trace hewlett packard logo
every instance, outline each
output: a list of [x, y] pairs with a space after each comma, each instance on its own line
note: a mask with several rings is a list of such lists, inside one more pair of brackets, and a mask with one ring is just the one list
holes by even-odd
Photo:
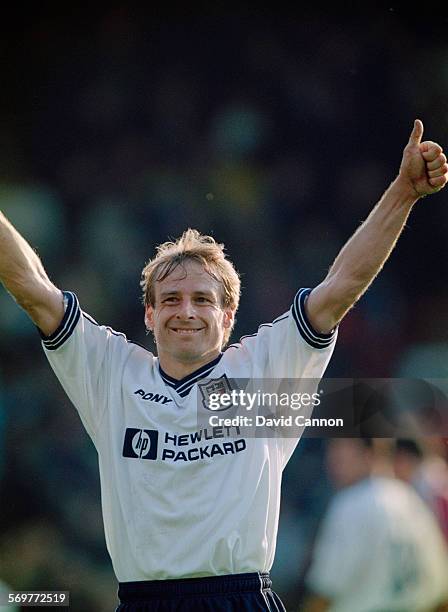
[[125, 434], [123, 449], [123, 457], [146, 459], [153, 460], [157, 460], [158, 435], [158, 431], [154, 430], [127, 428]]

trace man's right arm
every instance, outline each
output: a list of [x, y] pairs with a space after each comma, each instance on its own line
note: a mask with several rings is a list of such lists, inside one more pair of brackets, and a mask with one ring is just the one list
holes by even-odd
[[28, 314], [33, 321], [45, 335], [50, 335], [57, 329], [63, 319], [64, 309], [62, 292], [50, 281], [38, 256], [31, 247], [0, 211], [0, 280], [7, 290]]

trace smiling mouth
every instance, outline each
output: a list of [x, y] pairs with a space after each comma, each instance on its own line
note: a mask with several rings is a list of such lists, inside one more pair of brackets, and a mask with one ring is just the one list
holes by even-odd
[[193, 335], [199, 332], [205, 328], [191, 329], [173, 328], [169, 328], [172, 329], [170, 330], [180, 335]]

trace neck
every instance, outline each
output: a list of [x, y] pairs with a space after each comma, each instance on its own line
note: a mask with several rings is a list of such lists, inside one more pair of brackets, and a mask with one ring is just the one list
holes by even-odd
[[217, 350], [206, 354], [196, 359], [188, 360], [189, 361], [176, 358], [171, 355], [167, 355], [159, 354], [159, 362], [162, 369], [167, 375], [178, 380], [182, 379], [218, 357], [221, 351]]

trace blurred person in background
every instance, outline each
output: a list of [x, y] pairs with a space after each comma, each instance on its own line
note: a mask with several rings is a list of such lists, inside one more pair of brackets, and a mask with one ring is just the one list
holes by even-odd
[[178, 241], [163, 244], [143, 272], [145, 326], [154, 333], [158, 357], [108, 327], [101, 326], [81, 309], [74, 293], [61, 291], [50, 281], [36, 253], [0, 213], [0, 280], [39, 328], [47, 358], [79, 414], [98, 451], [106, 541], [119, 582], [120, 612], [147, 610], [270, 610], [283, 607], [278, 597], [271, 589], [269, 574], [274, 558], [282, 473], [300, 437], [228, 441], [224, 454], [219, 442], [213, 443], [215, 458], [192, 444], [197, 441], [197, 393], [189, 394], [205, 377], [224, 378], [321, 378], [333, 352], [337, 325], [369, 286], [389, 256], [416, 201], [443, 188], [448, 180], [448, 167], [441, 146], [430, 141], [422, 142], [423, 124], [416, 119], [397, 176], [372, 212], [339, 253], [322, 284], [298, 292], [290, 311], [222, 353], [231, 333], [239, 300], [239, 277], [218, 243], [194, 230], [187, 230]]
[[448, 552], [441, 532], [433, 515], [411, 486], [392, 477], [376, 474], [374, 445], [371, 438], [341, 438], [330, 440], [327, 445], [326, 464], [330, 478], [338, 490], [331, 500], [319, 530], [306, 580], [310, 593], [303, 607], [303, 612], [394, 612], [445, 612], [448, 608]]
[[413, 487], [434, 513], [448, 543], [448, 468], [446, 460], [439, 455], [427, 452], [423, 444], [414, 439], [396, 439], [393, 449], [393, 465], [396, 476]]

